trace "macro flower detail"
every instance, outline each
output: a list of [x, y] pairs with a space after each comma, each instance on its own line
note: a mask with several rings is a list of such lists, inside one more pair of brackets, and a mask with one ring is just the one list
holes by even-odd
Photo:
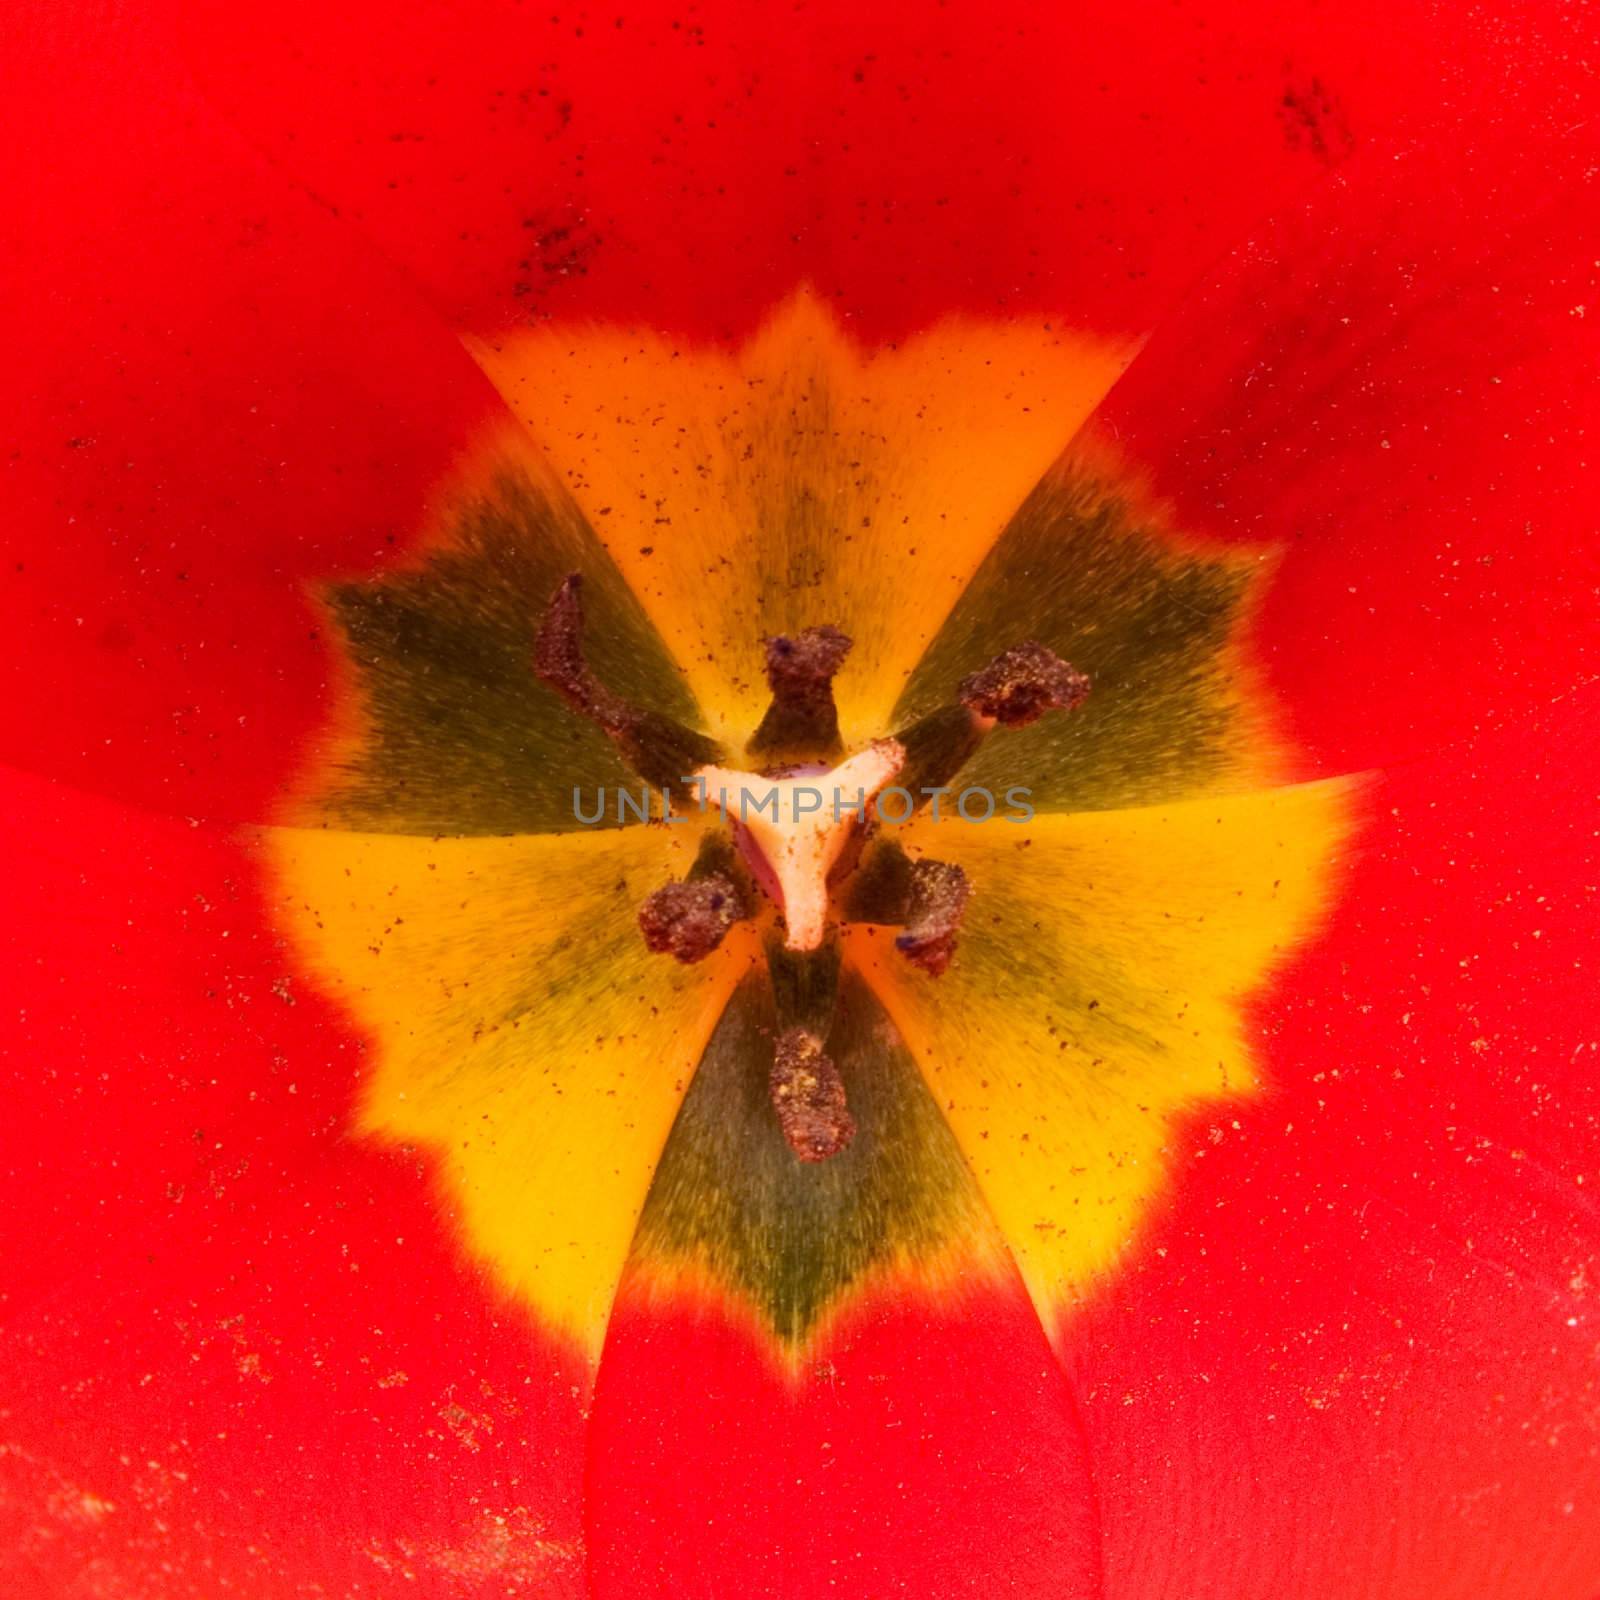
[[[671, 348], [640, 334], [533, 335], [479, 356], [527, 423], [467, 464], [414, 559], [377, 579], [331, 585], [323, 601], [345, 651], [346, 698], [266, 848], [281, 887], [280, 914], [311, 975], [343, 998], [376, 1046], [359, 1119], [366, 1134], [437, 1150], [466, 1245], [534, 1306], [599, 1350], [619, 1282], [748, 1302], [788, 1361], [866, 1284], [903, 1283], [933, 1295], [1019, 1268], [1046, 1325], [1125, 1249], [1162, 1184], [1169, 1117], [1204, 1100], [1249, 1094], [1258, 1080], [1238, 1006], [1318, 923], [1347, 828], [1347, 784], [1283, 785], [1269, 699], [1251, 677], [1247, 620], [1271, 553], [1212, 552], [1174, 532], [1115, 457], [1082, 437], [1031, 483], [970, 477], [963, 439], [929, 421], [929, 372], [954, 389], [980, 363], [1017, 416], [1070, 409], [1113, 369], [1084, 342], [969, 324], [937, 330], [892, 353], [859, 350], [810, 295], [796, 297], [735, 355]], [[642, 778], [678, 813], [586, 828], [573, 815], [580, 788], [637, 789]], [[938, 539], [922, 518], [965, 529], [963, 549]], [[995, 814], [999, 795], [1025, 798], [1027, 813]]]
[[[11, 835], [1, 921], [0, 1593], [36, 1600], [1171, 1600], [1593, 1600], [1600, 1586], [1600, 1432], [1596, 1379], [1600, 544], [1592, 535], [1600, 332], [1593, 19], [1524, 0], [881, 5], [568, 7], [17, 0], [2, 63], [8, 110], [0, 777]], [[843, 768], [861, 812], [810, 806]]]

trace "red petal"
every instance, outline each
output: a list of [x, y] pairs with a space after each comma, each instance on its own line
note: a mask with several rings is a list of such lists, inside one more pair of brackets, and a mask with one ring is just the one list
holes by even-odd
[[582, 1593], [581, 1481], [587, 1357], [490, 1291], [439, 1224], [431, 1164], [417, 1155], [353, 1141], [347, 1134], [364, 1045], [299, 978], [255, 894], [246, 857], [216, 834], [13, 775], [4, 778], [5, 816], [28, 848], [12, 852], [0, 949], [0, 1060], [4, 1065], [6, 1203], [0, 1229], [6, 1272], [0, 1397], [7, 1433], [0, 1463], [0, 1569], [8, 1593], [34, 1598], [82, 1593], [86, 1578], [172, 1600], [234, 1592], [274, 1600], [306, 1595], [503, 1596], [511, 1578], [543, 1597]]
[[452, 335], [380, 258], [280, 180], [192, 88], [156, 21], [124, 18], [116, 27], [70, 11], [52, 32], [40, 26], [7, 48], [8, 100], [22, 138], [2, 220], [10, 278], [3, 302], [5, 382], [6, 676], [0, 687], [0, 755], [174, 811], [258, 815], [299, 755], [295, 745], [321, 707], [327, 655], [300, 587], [307, 576], [378, 562], [418, 529], [424, 503], [475, 422], [499, 408]]
[[719, 1302], [663, 1301], [624, 1289], [614, 1316], [591, 1424], [589, 1521], [593, 1591], [600, 1600], [679, 1594], [804, 1600], [839, 1593], [1071, 1600], [1098, 1594], [1099, 1536], [1077, 1405], [1015, 1278], [964, 1300], [881, 1297], [856, 1306], [794, 1376], [772, 1368], [770, 1337]]
[[1401, 161], [1358, 158], [1312, 201], [1274, 221], [1149, 344], [1101, 412], [1098, 427], [1174, 506], [1179, 527], [1285, 552], [1268, 591], [1257, 633], [1271, 680], [1288, 702], [1291, 732], [1313, 774], [1382, 764], [1545, 704], [1600, 669], [1600, 547], [1589, 534], [1593, 433], [1600, 420], [1600, 282], [1594, 244], [1600, 225], [1593, 138], [1577, 128], [1557, 138], [1495, 133], [1472, 144], [1411, 152]]
[[1592, 773], [1600, 769], [1600, 695], [1590, 689], [1537, 722], [1383, 778], [1340, 917], [1257, 1013], [1271, 1098], [1196, 1120], [1175, 1147], [1180, 1166], [1169, 1214], [1141, 1240], [1140, 1264], [1067, 1327], [1067, 1356], [1082, 1377], [1104, 1506], [1111, 1594], [1275, 1595], [1287, 1600], [1470, 1600], [1590, 1600], [1600, 1579], [1600, 1466], [1595, 1405], [1597, 1241], [1600, 1003], [1591, 968], [1599, 862]]
[[1051, 311], [1082, 331], [1135, 332], [1268, 205], [1315, 181], [1350, 150], [1421, 128], [1448, 128], [1463, 107], [1489, 101], [1576, 120], [1571, 93], [1551, 84], [1545, 47], [1514, 20], [1377, 0], [1329, 15], [1314, 3], [1095, 8], [877, 5], [831, 0], [780, 16], [730, 0], [683, 9], [655, 3], [592, 14], [489, 0], [376, 12], [301, 3], [268, 7], [206, 6], [192, 38], [197, 79], [275, 159], [412, 269], [456, 322], [482, 331], [528, 315], [598, 313], [694, 330], [741, 329], [799, 282], [811, 281], [872, 338], [902, 332], [954, 309]]

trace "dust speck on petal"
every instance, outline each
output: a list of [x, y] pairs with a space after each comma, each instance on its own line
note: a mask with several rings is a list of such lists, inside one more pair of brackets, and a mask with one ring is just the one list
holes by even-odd
[[430, 1573], [473, 1585], [489, 1579], [499, 1585], [496, 1592], [509, 1596], [546, 1593], [557, 1575], [574, 1571], [584, 1559], [579, 1540], [554, 1538], [546, 1526], [525, 1507], [517, 1506], [505, 1512], [485, 1512], [462, 1530], [458, 1541], [397, 1538], [387, 1545], [370, 1544], [364, 1553], [380, 1570], [413, 1580]]

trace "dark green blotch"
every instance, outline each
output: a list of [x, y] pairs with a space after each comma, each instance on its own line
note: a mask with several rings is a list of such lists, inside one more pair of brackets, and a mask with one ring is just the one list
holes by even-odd
[[1223, 653], [1240, 618], [1252, 576], [1243, 562], [1186, 554], [1112, 478], [1069, 456], [1045, 478], [1019, 509], [912, 674], [892, 716], [894, 727], [907, 728], [951, 703], [960, 680], [1010, 646], [1035, 639], [1091, 678], [1091, 693], [1082, 707], [988, 737], [960, 770], [958, 784], [987, 786], [998, 798], [1012, 785], [1028, 786], [1038, 810], [1094, 810], [1165, 801], [1226, 781], [1243, 748], [1237, 689], [1227, 681]]
[[846, 972], [826, 1047], [841, 1073], [857, 1130], [851, 1145], [825, 1162], [800, 1163], [787, 1148], [767, 1093], [777, 1023], [768, 981], [756, 972], [736, 992], [706, 1050], [671, 1132], [644, 1208], [634, 1246], [636, 1258], [651, 1263], [698, 1265], [752, 1303], [777, 1337], [792, 1345], [803, 1341], [836, 1298], [899, 1250], [925, 1260], [959, 1235], [988, 1227], [987, 1215], [967, 1166], [915, 1063], [865, 983]]
[[453, 541], [414, 569], [330, 587], [324, 597], [339, 628], [367, 714], [368, 731], [361, 749], [334, 772], [312, 807], [331, 825], [370, 831], [433, 834], [506, 834], [574, 829], [573, 788], [583, 789], [586, 816], [605, 789], [605, 826], [616, 826], [615, 792], [620, 785], [637, 797], [641, 780], [620, 760], [608, 738], [575, 713], [534, 675], [533, 643], [545, 607], [563, 578], [575, 571], [585, 575], [586, 655], [599, 678], [618, 695], [646, 710], [693, 728], [702, 725], [697, 708], [659, 636], [573, 503], [558, 492], [547, 492], [519, 470], [506, 469], [483, 494], [457, 503]]

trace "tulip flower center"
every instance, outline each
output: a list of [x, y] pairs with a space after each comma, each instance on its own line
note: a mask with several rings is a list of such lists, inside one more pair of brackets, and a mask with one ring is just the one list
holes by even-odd
[[836, 766], [806, 768], [775, 778], [708, 764], [695, 774], [707, 802], [716, 806], [733, 827], [742, 854], [760, 884], [781, 904], [787, 924], [786, 947], [795, 951], [814, 951], [823, 943], [829, 906], [829, 875], [839, 861], [848, 839], [866, 823], [869, 804], [905, 764], [905, 751], [895, 740], [881, 740]]
[[[830, 764], [842, 750], [832, 684], [854, 641], [828, 624], [767, 640], [765, 664], [772, 704], [746, 745], [747, 754], [782, 763], [751, 771], [706, 757], [715, 750], [704, 736], [634, 706], [599, 680], [584, 653], [581, 577], [574, 573], [552, 595], [535, 641], [534, 664], [541, 680], [608, 736], [633, 771], [666, 789], [687, 789], [700, 808], [714, 807], [728, 824], [740, 861], [783, 916], [784, 935], [767, 949], [780, 1028], [770, 1081], [772, 1106], [789, 1147], [800, 1161], [822, 1161], [846, 1147], [854, 1131], [837, 1068], [824, 1051], [838, 973], [837, 951], [830, 939], [831, 891], [854, 870], [876, 828], [875, 801], [897, 779], [912, 808], [927, 794], [939, 792], [996, 728], [1023, 726], [1054, 710], [1070, 710], [1086, 698], [1089, 681], [1036, 641], [1012, 646], [960, 682], [954, 701], [898, 734]], [[895, 843], [880, 841], [864, 863], [851, 905], [869, 910], [863, 919], [902, 927], [895, 946], [907, 960], [936, 978], [949, 967], [972, 888], [961, 868], [927, 858], [911, 861]], [[639, 926], [649, 948], [688, 964], [707, 959], [751, 908], [731, 851], [708, 840], [688, 877], [656, 890], [639, 910]]]

